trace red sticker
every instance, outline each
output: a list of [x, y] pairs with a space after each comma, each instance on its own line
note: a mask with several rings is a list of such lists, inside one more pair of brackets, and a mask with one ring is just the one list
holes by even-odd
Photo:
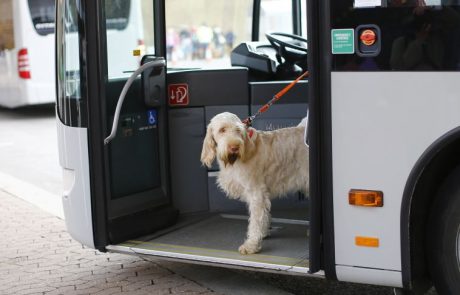
[[183, 83], [185, 84], [171, 84], [168, 86], [168, 90], [169, 104], [172, 105], [189, 105], [189, 101], [188, 84]]

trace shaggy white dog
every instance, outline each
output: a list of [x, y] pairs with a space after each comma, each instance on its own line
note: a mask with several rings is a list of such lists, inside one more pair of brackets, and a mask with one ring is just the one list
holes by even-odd
[[229, 198], [236, 199], [246, 202], [249, 210], [249, 222], [246, 240], [239, 248], [240, 254], [251, 254], [260, 251], [263, 238], [269, 234], [271, 199], [285, 195], [290, 192], [301, 191], [307, 195], [309, 188], [308, 148], [304, 142], [305, 119], [298, 127], [285, 128], [272, 131], [258, 131], [252, 128], [247, 128], [237, 116], [231, 113], [226, 112], [217, 115], [211, 119], [204, 141], [201, 157], [201, 162], [209, 168], [216, 157], [221, 168], [217, 179], [219, 187], [227, 194]]

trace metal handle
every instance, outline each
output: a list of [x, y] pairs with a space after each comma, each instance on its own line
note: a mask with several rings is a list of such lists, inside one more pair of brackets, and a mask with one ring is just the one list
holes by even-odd
[[111, 133], [108, 137], [104, 139], [104, 144], [107, 145], [116, 135], [119, 119], [120, 114], [124, 99], [130, 87], [139, 74], [143, 73], [147, 69], [154, 67], [164, 67], [166, 63], [164, 59], [160, 60], [157, 60], [146, 63], [142, 65], [129, 77], [124, 86], [118, 100], [114, 116]]

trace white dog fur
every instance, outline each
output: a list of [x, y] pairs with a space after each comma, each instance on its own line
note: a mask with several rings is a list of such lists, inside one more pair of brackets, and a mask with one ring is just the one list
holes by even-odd
[[229, 198], [236, 199], [246, 202], [249, 210], [249, 222], [246, 240], [239, 248], [240, 254], [252, 254], [260, 251], [263, 238], [268, 235], [270, 226], [270, 217], [271, 199], [283, 196], [291, 192], [300, 191], [307, 195], [309, 190], [309, 167], [308, 163], [309, 155], [308, 147], [304, 144], [304, 132], [306, 124], [304, 119], [297, 127], [284, 128], [272, 131], [258, 131], [252, 128], [247, 128], [237, 116], [231, 113], [226, 112], [214, 116], [208, 125], [201, 156], [201, 162], [210, 168], [216, 156], [220, 167], [217, 180], [219, 187], [226, 193]]

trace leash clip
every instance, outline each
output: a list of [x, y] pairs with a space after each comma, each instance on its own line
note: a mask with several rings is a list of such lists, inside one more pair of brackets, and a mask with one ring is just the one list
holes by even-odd
[[252, 123], [253, 119], [251, 115], [250, 117], [248, 117], [241, 122], [246, 126], [246, 128], [252, 127]]

